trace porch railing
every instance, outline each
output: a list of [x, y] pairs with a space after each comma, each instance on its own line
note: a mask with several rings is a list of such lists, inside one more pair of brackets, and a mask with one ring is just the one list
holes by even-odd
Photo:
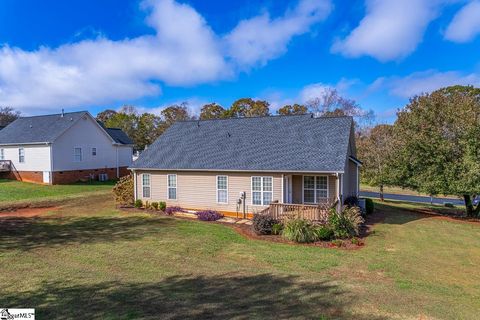
[[0, 160], [0, 172], [7, 172], [11, 171], [11, 164], [10, 160]]
[[325, 223], [328, 221], [329, 213], [330, 209], [336, 206], [337, 202], [336, 200], [330, 200], [328, 201], [313, 205], [303, 204], [295, 204], [275, 203], [271, 203], [268, 208], [267, 208], [258, 213], [261, 214], [268, 215], [275, 219], [280, 220], [296, 218], [304, 219], [321, 223]]

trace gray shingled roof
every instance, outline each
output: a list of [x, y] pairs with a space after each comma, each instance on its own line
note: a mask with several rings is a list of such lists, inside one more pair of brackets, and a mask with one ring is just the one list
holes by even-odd
[[[40, 116], [22, 117], [16, 120], [4, 128], [0, 132], [0, 144], [17, 144], [40, 143], [51, 143], [83, 116], [88, 115], [88, 111], [81, 111], [77, 112], [72, 112], [61, 114], [44, 115]], [[114, 129], [111, 133], [107, 131], [112, 138], [117, 142], [117, 140], [125, 140], [132, 141], [122, 132], [124, 131]]]
[[177, 122], [162, 135], [133, 163], [132, 168], [144, 168], [168, 170], [206, 170], [279, 171], [305, 171], [314, 172], [343, 171], [347, 157], [349, 139], [353, 121], [351, 117], [336, 117], [314, 118], [309, 114], [299, 116], [275, 116], [267, 117]]
[[116, 143], [125, 144], [131, 144], [133, 145], [134, 143], [128, 136], [125, 132], [118, 128], [105, 128], [105, 129], [109, 135], [113, 138]]

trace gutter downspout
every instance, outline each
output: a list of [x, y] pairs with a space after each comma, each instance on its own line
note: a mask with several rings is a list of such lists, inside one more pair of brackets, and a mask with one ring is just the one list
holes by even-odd
[[116, 176], [118, 180], [120, 176], [119, 175], [119, 166], [118, 151], [118, 145], [116, 145]]
[[337, 178], [336, 182], [337, 186], [337, 202], [338, 200], [337, 207], [337, 212], [340, 212], [342, 207], [342, 197], [343, 179], [343, 175], [339, 173], [336, 174]]
[[50, 174], [50, 180], [49, 178], [50, 185], [53, 185], [53, 143], [51, 143], [49, 144], [50, 148], [50, 171], [49, 176]]
[[359, 166], [357, 163], [356, 168], [356, 178], [357, 182], [356, 195], [357, 199], [359, 196], [359, 187], [360, 183], [359, 182]]
[[137, 175], [135, 171], [136, 170], [132, 170], [134, 182], [134, 201], [138, 200], [137, 199]]

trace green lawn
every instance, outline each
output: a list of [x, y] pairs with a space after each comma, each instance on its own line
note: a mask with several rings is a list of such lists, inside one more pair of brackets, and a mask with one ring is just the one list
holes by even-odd
[[114, 183], [110, 181], [106, 182], [78, 183], [69, 185], [42, 185], [17, 181], [13, 180], [0, 179], [0, 207], [12, 203], [21, 203], [26, 202], [30, 203], [39, 201], [58, 200], [62, 200], [66, 198], [73, 197], [85, 196], [86, 193], [103, 193], [110, 192]]
[[177, 219], [115, 210], [109, 194], [74, 199], [58, 209], [35, 218], [0, 218], [0, 307], [36, 307], [37, 318], [68, 319], [183, 319], [187, 318], [250, 319], [477, 319], [480, 308], [480, 225], [449, 221], [417, 214], [404, 208], [402, 203], [385, 203], [378, 206], [377, 223], [364, 248], [351, 251], [282, 244], [246, 239], [227, 226], [213, 223]]

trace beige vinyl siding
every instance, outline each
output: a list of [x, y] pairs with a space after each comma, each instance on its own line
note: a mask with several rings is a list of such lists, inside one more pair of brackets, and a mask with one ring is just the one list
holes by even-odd
[[[142, 191], [142, 171], [137, 171], [137, 194], [139, 199], [151, 201], [165, 201], [168, 206], [178, 206], [189, 209], [211, 209], [228, 212], [236, 212], [237, 207], [236, 202], [238, 200], [240, 192], [246, 191], [246, 212], [252, 212], [259, 211], [266, 206], [253, 206], [251, 194], [251, 176], [266, 176], [273, 177], [273, 191], [272, 200], [281, 201], [282, 175], [277, 173], [243, 173], [221, 172], [202, 172], [148, 171], [144, 173], [150, 173], [151, 181], [151, 198], [143, 198]], [[216, 177], [219, 175], [228, 176], [228, 203], [217, 203], [216, 186]], [[177, 200], [172, 200], [167, 199], [167, 174], [177, 174]]]
[[345, 167], [344, 184], [344, 199], [345, 199], [350, 196], [356, 196], [357, 182], [357, 174], [356, 170], [357, 165], [352, 161], [351, 160], [347, 160], [346, 169]]

